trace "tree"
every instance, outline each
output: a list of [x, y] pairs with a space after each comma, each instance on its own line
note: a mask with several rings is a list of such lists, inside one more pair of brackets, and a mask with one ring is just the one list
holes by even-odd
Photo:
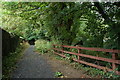
[[9, 12], [6, 14], [16, 17], [16, 16], [19, 17], [27, 22], [28, 23], [27, 26], [25, 33], [29, 35], [25, 35], [28, 39], [35, 38], [34, 34], [35, 35], [37, 35], [36, 37], [41, 36], [44, 36], [41, 38], [48, 39], [54, 39], [58, 40], [64, 44], [70, 45], [74, 45], [83, 42], [81, 43], [85, 46], [98, 47], [112, 48], [116, 48], [119, 49], [120, 39], [119, 35], [120, 33], [120, 28], [118, 27], [120, 24], [119, 20], [120, 18], [119, 14], [120, 12], [119, 8], [118, 3], [115, 2], [111, 3], [105, 3], [94, 2], [96, 3], [88, 2], [76, 2], [78, 3], [72, 2], [66, 2], [58, 3], [60, 2], [53, 3], [43, 2], [37, 2], [33, 3], [29, 2], [7, 2], [3, 3], [4, 10], [5, 9]]

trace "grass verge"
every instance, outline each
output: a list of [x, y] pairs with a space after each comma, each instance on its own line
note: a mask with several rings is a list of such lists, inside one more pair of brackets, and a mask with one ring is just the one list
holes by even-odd
[[70, 65], [75, 69], [85, 71], [83, 73], [91, 77], [92, 78], [119, 78], [120, 76], [115, 74], [114, 71], [109, 72], [98, 69], [88, 66], [87, 66], [83, 64], [78, 63], [70, 60], [70, 58], [66, 58], [68, 57], [64, 58], [55, 54], [51, 51], [50, 53], [49, 51], [50, 55], [51, 56], [55, 58], [55, 59], [62, 60], [66, 61], [68, 64], [69, 65]]
[[2, 78], [10, 78], [11, 74], [11, 73], [16, 67], [16, 65], [15, 65], [19, 60], [22, 56], [25, 49], [29, 46], [28, 43], [21, 43], [20, 46], [18, 46], [15, 52], [11, 53], [7, 56], [4, 57], [4, 59], [2, 59]]

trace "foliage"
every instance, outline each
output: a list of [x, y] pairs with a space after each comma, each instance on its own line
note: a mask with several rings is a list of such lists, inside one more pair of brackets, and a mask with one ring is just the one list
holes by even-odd
[[[12, 33], [17, 34], [27, 40], [31, 40], [33, 38], [37, 40], [38, 39], [43, 39], [45, 40], [37, 41], [36, 43], [36, 47], [41, 53], [45, 53], [46, 52], [50, 49], [50, 45], [53, 44], [60, 44], [76, 46], [76, 45], [88, 47], [98, 47], [112, 49], [120, 49], [120, 36], [119, 38], [120, 32], [120, 26], [119, 28], [120, 22], [120, 11], [119, 2], [63, 2], [61, 3], [57, 2], [51, 3], [53, 2], [33, 2], [35, 3], [27, 2], [4, 2], [2, 3], [3, 7], [3, 11], [4, 15], [2, 16], [3, 18], [3, 24], [5, 29]], [[88, 54], [98, 56], [105, 56], [105, 53], [98, 53], [96, 52], [94, 53], [90, 51], [82, 51], [86, 54]], [[70, 51], [75, 51], [76, 53], [76, 50], [72, 50]], [[45, 41], [48, 40], [52, 42]], [[8, 15], [7, 16], [7, 17], [4, 16]], [[77, 56], [72, 56], [75, 57]], [[111, 57], [110, 55], [109, 58]]]
[[55, 72], [55, 77], [60, 77], [64, 75], [60, 72]]
[[2, 17], [3, 23], [2, 28], [10, 33], [17, 35], [23, 38], [23, 39], [30, 40], [34, 38], [35, 39], [37, 39], [42, 36], [43, 33], [37, 29], [35, 29], [29, 24], [27, 20], [24, 20], [20, 17], [16, 17], [9, 15], [5, 15]]
[[66, 60], [62, 57], [57, 55], [54, 57], [59, 60]]
[[101, 78], [99, 77], [104, 78], [119, 78], [120, 76], [115, 74], [114, 71], [107, 72], [94, 68], [90, 67], [86, 67], [82, 64], [80, 64], [75, 62], [70, 64], [76, 69], [80, 70], [80, 69], [84, 71], [84, 73], [90, 75], [91, 77], [98, 78], [98, 77]]
[[5, 56], [3, 60], [1, 61], [3, 61], [2, 64], [2, 71], [3, 69], [2, 74], [3, 78], [10, 78], [11, 74], [11, 72], [18, 66], [15, 65], [19, 59], [20, 59], [23, 54], [24, 49], [29, 45], [25, 43], [21, 43], [21, 45], [17, 48], [15, 52], [11, 53], [7, 56]]
[[[61, 3], [57, 2], [53, 3], [45, 2], [41, 3], [37, 2], [33, 3], [29, 2], [2, 2], [3, 6], [4, 14], [11, 15], [15, 17], [21, 17], [24, 24], [21, 24], [20, 26], [24, 25], [25, 24], [26, 26], [26, 22], [24, 21], [27, 21], [27, 29], [25, 26], [24, 29], [28, 31], [25, 31], [23, 30], [25, 34], [24, 38], [27, 38], [28, 40], [32, 38], [38, 39], [39, 38], [48, 39], [52, 40], [53, 38], [57, 40], [63, 44], [71, 45], [75, 45], [77, 44], [81, 45], [80, 41], [82, 41], [82, 43], [84, 46], [95, 47], [114, 48], [119, 49], [119, 34], [120, 28], [118, 27], [120, 23], [119, 22], [120, 17], [119, 14], [120, 9], [118, 5], [119, 4], [115, 2], [111, 3], [112, 2], [106, 3], [107, 2], [102, 3], [96, 2], [97, 3], [83, 2], [85, 3], [79, 2], [63, 2]], [[18, 26], [16, 31], [15, 29], [15, 33], [18, 33], [18, 31], [23, 31], [20, 29], [17, 29], [20, 28], [21, 27], [19, 27]], [[13, 23], [19, 25], [19, 24], [15, 22]]]
[[[34, 13], [36, 13], [36, 12], [32, 13], [30, 12], [26, 13], [26, 12], [22, 14], [21, 13], [24, 7], [24, 9], [30, 9], [32, 8], [27, 6], [27, 1], [25, 4], [23, 1], [22, 5], [20, 1], [20, 3], [18, 2], [2, 2], [3, 10], [2, 8], [3, 13], [1, 17], [2, 17], [2, 23], [3, 21], [2, 28], [13, 34], [15, 34], [22, 37], [23, 39], [30, 40], [34, 38], [34, 39], [38, 39], [42, 37], [44, 37], [44, 32], [46, 31], [41, 31], [41, 28], [39, 27], [40, 23], [38, 21], [36, 25], [35, 22], [36, 24], [35, 20], [32, 19], [32, 16]], [[32, 5], [34, 6], [33, 3]], [[31, 17], [29, 17], [30, 15]], [[29, 18], [31, 19], [28, 19]]]
[[35, 43], [35, 49], [41, 53], [42, 54], [46, 53], [50, 50], [52, 45], [51, 42], [44, 40], [37, 40]]
[[35, 42], [35, 50], [41, 53], [42, 54], [49, 52], [47, 51], [52, 51], [52, 47], [54, 47], [51, 45], [55, 44], [58, 44], [60, 42], [58, 40], [54, 40], [54, 38], [52, 41], [42, 40], [44, 39], [40, 39], [36, 41]]
[[97, 77], [102, 78], [119, 78], [120, 76], [115, 74], [115, 71], [118, 70], [117, 68], [113, 71], [106, 71], [95, 68], [88, 66], [84, 66], [86, 65], [80, 64], [78, 63], [73, 61], [72, 58], [74, 57], [78, 57], [76, 56], [71, 55], [73, 56], [68, 55], [70, 54], [65, 54], [66, 58], [63, 58], [57, 55], [56, 57], [55, 55], [56, 59], [63, 60], [67, 61], [66, 60], [71, 64], [69, 65], [72, 65], [75, 69], [79, 70], [83, 70], [85, 74], [89, 75], [94, 78], [99, 78]]

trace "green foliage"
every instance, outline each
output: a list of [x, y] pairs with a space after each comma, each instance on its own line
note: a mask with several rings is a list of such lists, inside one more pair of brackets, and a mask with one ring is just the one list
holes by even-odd
[[[27, 40], [30, 40], [34, 38], [35, 39], [43, 38], [45, 36], [44, 33], [46, 31], [40, 31], [43, 29], [39, 27], [42, 26], [41, 23], [42, 22], [37, 19], [40, 19], [36, 17], [40, 15], [35, 11], [29, 11], [30, 8], [30, 10], [33, 9], [35, 7], [39, 6], [40, 4], [43, 8], [44, 7], [46, 3], [42, 5], [42, 3], [37, 3], [33, 4], [35, 3], [17, 2], [3, 2], [2, 5], [3, 9], [2, 9], [4, 14], [2, 14], [2, 19], [3, 23], [2, 28], [6, 30], [11, 33], [15, 34], [22, 37], [23, 38]], [[39, 10], [38, 11], [39, 13]], [[37, 15], [34, 15], [35, 14]]]
[[[44, 39], [46, 40], [37, 41], [36, 44], [36, 49], [43, 53], [47, 52], [50, 48], [51, 44], [59, 44], [70, 45], [75, 46], [76, 44], [80, 46], [91, 47], [97, 47], [113, 49], [120, 49], [120, 36], [119, 38], [120, 32], [120, 26], [119, 28], [120, 22], [120, 17], [119, 12], [120, 14], [120, 9], [118, 3], [116, 2], [107, 2], [109, 3], [104, 2], [100, 3], [101, 2], [96, 3], [90, 2], [63, 2], [61, 3], [57, 2], [53, 3], [45, 2], [42, 3], [38, 2], [33, 3], [29, 2], [3, 2], [3, 11], [4, 15], [2, 16], [3, 18], [3, 28], [8, 31], [12, 33], [16, 34], [22, 37], [27, 40], [36, 39]], [[84, 54], [89, 54], [95, 56], [99, 56], [106, 57], [105, 53], [101, 53], [89, 51], [83, 51]], [[73, 49], [71, 50], [68, 49], [68, 51], [72, 51], [77, 52], [77, 51]], [[48, 38], [51, 42], [46, 41]], [[70, 57], [68, 56], [67, 58], [71, 59], [71, 55]], [[108, 59], [112, 56], [107, 56]], [[96, 4], [100, 5], [98, 6], [94, 5]], [[78, 57], [72, 55], [72, 57]], [[82, 42], [82, 43], [79, 42], [83, 41]]]
[[[79, 26], [77, 26], [75, 27], [71, 25], [75, 24], [73, 23], [73, 19], [74, 21], [73, 16], [74, 16], [76, 15], [72, 13], [74, 12], [75, 10], [77, 14], [76, 8], [80, 6], [75, 5], [75, 3], [52, 3], [50, 4], [49, 5], [49, 12], [46, 13], [45, 24], [46, 28], [47, 27], [46, 31], [47, 29], [48, 33], [47, 35], [49, 36], [52, 35], [59, 40], [64, 44], [71, 44], [71, 43], [75, 37], [75, 29]], [[74, 30], [72, 30], [73, 28]], [[59, 6], [56, 6], [57, 5]], [[74, 6], [76, 7], [73, 7]]]
[[3, 69], [2, 73], [2, 77], [5, 78], [10, 78], [11, 74], [11, 73], [16, 67], [16, 65], [15, 65], [19, 59], [20, 59], [23, 54], [24, 49], [29, 45], [24, 44], [20, 44], [22, 45], [18, 47], [15, 52], [11, 53], [7, 56], [5, 56], [2, 60], [2, 71]]
[[60, 56], [56, 55], [55, 58], [59, 60], [64, 60], [66, 59]]
[[[7, 15], [11, 15], [10, 19], [6, 21], [6, 23], [13, 22], [15, 23], [13, 25], [9, 24], [4, 26], [15, 26], [9, 29], [10, 31], [14, 28], [15, 28], [13, 32], [17, 34], [19, 33], [19, 35], [24, 37], [25, 39], [29, 40], [33, 38], [37, 39], [39, 38], [46, 39], [46, 37], [52, 40], [53, 38], [57, 40], [63, 44], [72, 45], [74, 45], [79, 42], [82, 41], [84, 46], [95, 47], [114, 48], [119, 49], [119, 34], [120, 32], [119, 23], [120, 25], [119, 20], [120, 16], [118, 15], [119, 13], [119, 9], [117, 3], [99, 3], [100, 7], [93, 5], [94, 4], [99, 4], [97, 3], [92, 3], [88, 2], [80, 3], [70, 2], [64, 3], [66, 2], [60, 3], [59, 2], [51, 3], [45, 2], [41, 3], [37, 2], [33, 3], [29, 2], [3, 2], [2, 5], [3, 5], [3, 9], [5, 16]], [[101, 6], [101, 10], [104, 12], [107, 12], [104, 14], [99, 11], [99, 9]], [[18, 20], [17, 17], [18, 17], [22, 18]], [[104, 17], [105, 15], [109, 17]], [[20, 27], [16, 27], [16, 25], [18, 26]]]
[[56, 38], [52, 37], [51, 39], [53, 40], [49, 42], [53, 43], [51, 44], [57, 44], [61, 45], [62, 43]]
[[37, 40], [35, 43], [35, 50], [39, 51], [41, 54], [47, 53], [52, 47], [52, 46], [51, 42], [44, 40]]
[[74, 62], [74, 64], [72, 63], [74, 68], [79, 70], [82, 69], [86, 75], [87, 74], [91, 76], [91, 77], [98, 78], [98, 76], [102, 78], [119, 78], [120, 76], [115, 74], [114, 71], [106, 72], [103, 71], [95, 68], [89, 67], [85, 67], [84, 65]]
[[66, 58], [69, 59], [71, 58], [70, 54], [65, 54]]
[[59, 77], [64, 75], [60, 72], [55, 72], [55, 77]]

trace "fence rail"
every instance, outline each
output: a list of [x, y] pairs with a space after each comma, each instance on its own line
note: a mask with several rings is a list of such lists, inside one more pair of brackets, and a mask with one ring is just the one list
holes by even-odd
[[[63, 54], [66, 53], [76, 55], [79, 57], [77, 59], [73, 58], [74, 61], [84, 64], [94, 67], [100, 69], [110, 71], [114, 71], [118, 66], [119, 63], [120, 65], [120, 60], [117, 60], [118, 56], [118, 55], [120, 52], [120, 50], [108, 49], [96, 48], [82, 47], [78, 46], [74, 46], [60, 45], [53, 44], [53, 47], [54, 53], [63, 57], [67, 57]], [[105, 58], [101, 57], [94, 56], [83, 54], [81, 52], [82, 49], [87, 50], [98, 51], [107, 52], [111, 52], [112, 54], [112, 59]], [[84, 57], [94, 59], [108, 62], [112, 63], [112, 69], [102, 66], [91, 63], [84, 61], [82, 61], [80, 57]], [[65, 52], [64, 48], [74, 48], [78, 50], [78, 53], [66, 51]], [[116, 74], [120, 75], [120, 71], [115, 71]], [[62, 48], [59, 49], [54, 47], [58, 46]], [[54, 51], [58, 51], [63, 53], [62, 54], [57, 52]]]

